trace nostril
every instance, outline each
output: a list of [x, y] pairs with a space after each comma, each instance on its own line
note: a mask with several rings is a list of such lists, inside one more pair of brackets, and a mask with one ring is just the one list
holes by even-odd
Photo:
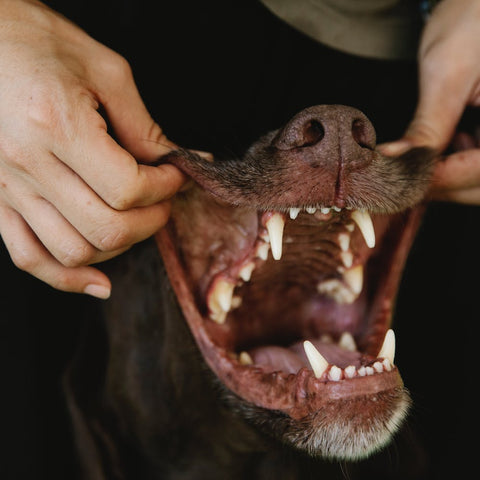
[[320, 142], [324, 137], [325, 131], [322, 125], [319, 121], [315, 120], [311, 120], [305, 124], [303, 130], [303, 135], [302, 142], [300, 147], [307, 147], [312, 146]]
[[373, 150], [375, 147], [375, 140], [370, 133], [368, 127], [362, 119], [355, 119], [352, 123], [351, 129], [353, 138], [356, 143], [362, 147], [367, 148]]

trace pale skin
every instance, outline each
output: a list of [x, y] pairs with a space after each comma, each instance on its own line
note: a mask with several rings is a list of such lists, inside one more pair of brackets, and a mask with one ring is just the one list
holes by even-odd
[[[168, 200], [185, 182], [184, 174], [171, 165], [153, 166], [141, 165], [136, 161], [151, 162], [175, 147], [150, 116], [139, 95], [128, 64], [122, 57], [97, 42], [71, 23], [39, 3], [21, 0], [0, 0], [0, 232], [15, 265], [58, 289], [89, 294], [102, 298], [109, 297], [111, 285], [106, 275], [90, 265], [116, 256], [134, 244], [150, 236], [167, 222], [170, 206]], [[97, 111], [99, 104], [103, 107], [114, 129], [118, 143], [107, 133], [106, 122]]]
[[466, 107], [480, 107], [480, 2], [476, 0], [442, 0], [434, 10], [423, 32], [418, 55], [419, 69], [419, 101], [412, 121], [401, 139], [381, 147], [386, 154], [395, 155], [413, 146], [427, 145], [442, 153], [451, 142], [459, 151], [445, 157], [444, 161], [439, 163], [434, 175], [430, 197], [435, 200], [452, 201], [468, 204], [480, 205], [480, 135], [473, 136], [457, 132], [457, 125]]
[[[147, 165], [175, 147], [151, 117], [141, 99], [128, 64], [122, 57], [94, 40], [80, 29], [38, 2], [27, 0], [0, 0], [0, 233], [15, 265], [58, 289], [106, 298], [110, 295], [111, 281], [99, 270], [91, 266], [120, 254], [136, 243], [152, 235], [167, 222], [170, 208], [169, 200], [185, 183], [186, 177], [172, 165], [152, 166]], [[442, 152], [452, 140], [459, 120], [466, 106], [480, 106], [480, 2], [476, 0], [443, 0], [435, 10], [425, 29], [419, 50], [420, 80], [420, 99], [414, 118], [402, 139], [382, 146], [385, 153], [394, 155], [415, 145], [428, 145]], [[436, 171], [430, 196], [435, 199], [480, 204], [480, 145], [477, 139], [462, 136], [463, 151], [448, 156]], [[117, 142], [108, 134], [105, 120], [97, 110], [101, 104], [115, 132]]]

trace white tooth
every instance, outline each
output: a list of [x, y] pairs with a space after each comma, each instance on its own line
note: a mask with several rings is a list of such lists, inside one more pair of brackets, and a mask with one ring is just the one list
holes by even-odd
[[307, 340], [303, 344], [305, 353], [313, 371], [316, 378], [320, 378], [328, 367], [329, 365], [325, 358], [321, 354], [311, 342]]
[[375, 372], [373, 368], [369, 366], [367, 366], [366, 368], [365, 366], [366, 374], [367, 375], [373, 375]]
[[383, 364], [380, 362], [378, 361], [373, 364], [373, 366], [374, 370], [378, 373], [382, 373], [384, 369], [383, 368]]
[[253, 262], [249, 262], [243, 266], [240, 270], [239, 272], [239, 276], [243, 281], [248, 282], [251, 278], [252, 273], [255, 267], [255, 263]]
[[360, 376], [366, 376], [366, 368], [363, 366], [361, 367], [357, 370], [357, 372], [359, 375]]
[[260, 243], [256, 248], [256, 256], [262, 260], [266, 261], [268, 257], [268, 253], [270, 248], [270, 244], [268, 243]]
[[340, 347], [348, 351], [349, 351], [353, 352], [357, 350], [355, 341], [353, 337], [350, 332], [343, 332], [338, 343]]
[[292, 220], [296, 219], [300, 211], [300, 208], [295, 207], [291, 207], [289, 211], [289, 215]]
[[333, 206], [332, 209], [336, 212], [340, 212], [341, 210], [341, 208], [336, 206]]
[[322, 282], [317, 284], [317, 289], [318, 293], [328, 296], [340, 304], [351, 304], [356, 299], [356, 295], [349, 289], [345, 286], [343, 282], [338, 279], [334, 278], [332, 279], [328, 279]]
[[330, 370], [328, 376], [329, 379], [333, 381], [338, 381], [341, 379], [342, 371], [340, 368], [334, 365], [333, 365]]
[[390, 361], [386, 358], [385, 357], [382, 363], [383, 363], [384, 370], [389, 371], [393, 370], [392, 369], [392, 367]]
[[373, 248], [375, 245], [375, 234], [373, 224], [370, 216], [367, 211], [356, 210], [351, 213], [352, 218], [355, 222], [359, 228], [364, 238], [366, 243], [369, 248]]
[[340, 233], [338, 236], [338, 242], [341, 249], [344, 252], [348, 250], [350, 245], [350, 235], [349, 235], [346, 233]]
[[314, 207], [306, 207], [305, 209], [307, 213], [312, 214], [314, 214], [315, 213], [317, 209]]
[[266, 227], [269, 233], [272, 255], [275, 260], [280, 260], [282, 255], [282, 251], [283, 231], [285, 222], [282, 215], [278, 213], [274, 213], [266, 222]]
[[355, 267], [346, 270], [344, 274], [344, 280], [350, 288], [354, 294], [358, 295], [362, 291], [363, 285], [363, 266], [360, 264]]
[[393, 330], [389, 329], [386, 333], [382, 346], [378, 355], [376, 356], [379, 358], [386, 358], [392, 365], [394, 364], [395, 348], [395, 336]]
[[328, 334], [323, 334], [320, 338], [321, 342], [330, 344], [333, 343], [333, 338]]
[[320, 209], [322, 214], [326, 214], [330, 213], [330, 208], [328, 207], [323, 207]]
[[215, 298], [214, 301], [216, 301], [223, 312], [228, 312], [231, 308], [233, 292], [235, 285], [232, 283], [221, 279], [216, 282], [215, 287], [214, 294]]
[[353, 223], [350, 223], [345, 225], [345, 228], [351, 233], [353, 232], [355, 227]]
[[350, 268], [352, 266], [353, 262], [353, 253], [349, 251], [342, 251], [340, 254], [340, 255], [342, 262], [346, 268]]
[[244, 351], [242, 351], [239, 356], [239, 363], [242, 365], [251, 365], [253, 364], [253, 360], [248, 352]]
[[356, 370], [354, 366], [353, 365], [349, 365], [351, 366], [347, 366], [344, 370], [345, 376], [347, 378], [353, 378], [355, 375]]
[[235, 309], [240, 307], [242, 303], [242, 297], [238, 296], [233, 296], [232, 299], [231, 305], [231, 309]]

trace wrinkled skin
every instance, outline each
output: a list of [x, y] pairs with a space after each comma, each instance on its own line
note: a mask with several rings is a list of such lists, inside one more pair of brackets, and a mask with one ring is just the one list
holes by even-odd
[[[219, 268], [230, 273], [236, 261], [235, 251], [205, 260], [201, 259], [210, 242], [229, 222], [245, 227], [245, 238], [254, 240], [256, 211], [287, 211], [291, 206], [327, 205], [378, 212], [374, 219], [378, 242], [388, 245], [367, 254], [358, 237], [351, 237], [356, 262], [364, 262], [370, 285], [380, 292], [380, 300], [371, 292], [356, 298], [351, 308], [369, 311], [367, 324], [356, 314], [354, 326], [348, 324], [363, 350], [358, 364], [372, 365], [391, 317], [391, 308], [377, 306], [393, 302], [405, 258], [424, 209], [416, 207], [427, 190], [433, 163], [433, 152], [421, 148], [395, 159], [385, 158], [375, 151], [375, 131], [364, 115], [353, 109], [337, 106], [321, 106], [303, 110], [279, 130], [264, 136], [250, 148], [243, 160], [209, 163], [181, 151], [160, 161], [174, 163], [195, 179], [198, 185], [176, 198], [170, 224], [154, 241], [136, 248], [108, 266], [114, 287], [112, 297], [105, 305], [105, 332], [91, 331], [69, 370], [65, 385], [86, 478], [166, 478], [211, 479], [316, 478], [334, 468], [320, 457], [355, 459], [368, 456], [389, 441], [393, 423], [396, 430], [409, 400], [396, 367], [380, 374], [332, 382], [326, 378], [315, 379], [307, 367], [285, 378], [285, 390], [279, 395], [277, 385], [268, 372], [256, 377], [259, 370], [222, 355], [220, 347], [239, 344], [229, 325], [242, 317], [242, 309], [227, 318], [226, 326], [216, 326], [203, 311]], [[289, 387], [304, 382], [305, 399], [290, 397]], [[333, 302], [322, 294], [317, 301], [324, 316]], [[350, 212], [338, 213], [339, 225], [349, 222]], [[258, 270], [268, 272], [274, 262], [259, 263]], [[378, 266], [387, 256], [391, 264], [384, 273]], [[316, 273], [328, 279], [334, 274], [327, 267]], [[344, 440], [337, 432], [347, 418]], [[343, 315], [350, 307], [341, 305], [333, 309]], [[197, 257], [186, 248], [200, 244]], [[310, 226], [305, 214], [300, 214], [301, 225]], [[215, 218], [225, 221], [224, 227], [213, 224]], [[298, 322], [314, 328], [307, 320], [300, 317]], [[369, 256], [374, 259], [374, 267], [367, 267]], [[278, 298], [288, 291], [278, 287]], [[374, 276], [382, 277], [383, 289]], [[247, 328], [239, 334], [248, 339]], [[259, 294], [246, 292], [245, 299]], [[334, 264], [337, 253], [329, 253]]]

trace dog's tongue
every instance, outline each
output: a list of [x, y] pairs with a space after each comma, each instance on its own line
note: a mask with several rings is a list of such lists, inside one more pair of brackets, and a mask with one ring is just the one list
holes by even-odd
[[[303, 367], [310, 368], [303, 346], [303, 340], [288, 347], [283, 347], [271, 345], [258, 347], [253, 349], [248, 352], [253, 360], [254, 364], [261, 366], [268, 372], [275, 371], [283, 371], [287, 373], [295, 374]], [[328, 343], [319, 339], [310, 339], [311, 342], [328, 362], [341, 368], [351, 365], [359, 368], [361, 354], [357, 351], [349, 351], [333, 343]]]

